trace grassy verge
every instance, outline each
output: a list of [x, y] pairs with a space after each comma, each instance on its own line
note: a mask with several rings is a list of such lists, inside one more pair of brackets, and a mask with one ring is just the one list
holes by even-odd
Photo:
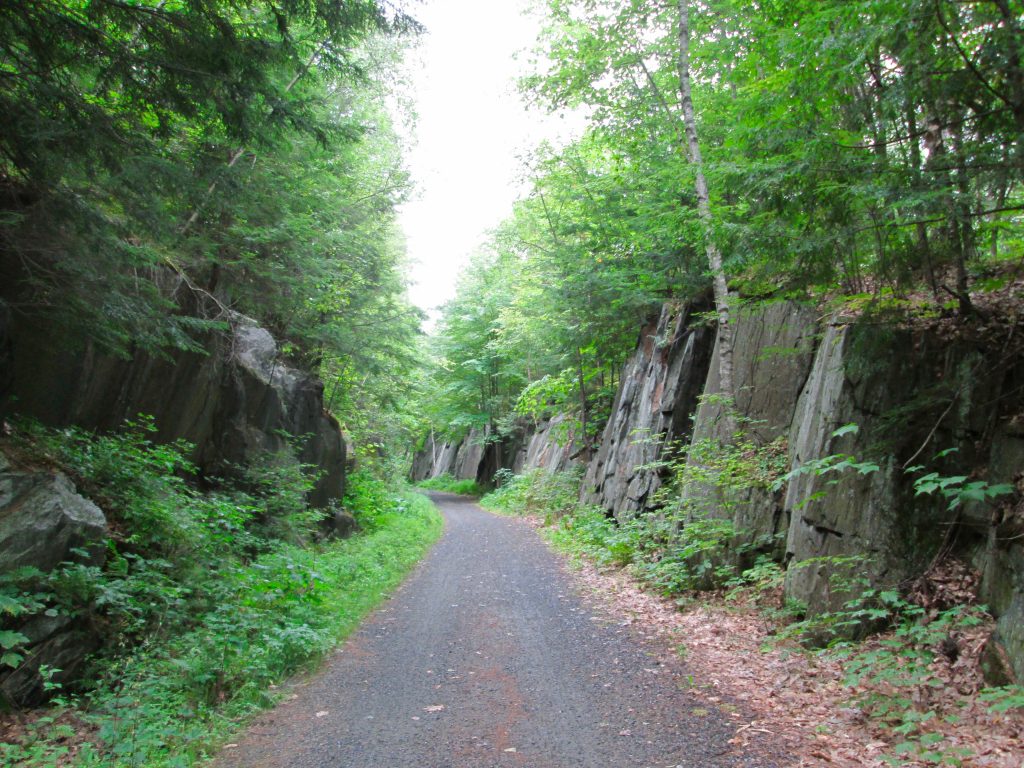
[[424, 489], [453, 493], [463, 495], [481, 497], [486, 491], [475, 480], [463, 479], [457, 479], [446, 473], [435, 478], [431, 478], [417, 483], [417, 487]]
[[219, 576], [223, 583], [216, 602], [185, 632], [166, 640], [149, 642], [111, 661], [90, 693], [62, 700], [24, 725], [16, 741], [0, 745], [0, 765], [9, 766], [189, 766], [211, 754], [251, 714], [275, 703], [274, 685], [291, 675], [311, 669], [393, 589], [441, 533], [442, 519], [428, 499], [416, 493], [389, 494], [380, 487], [366, 487], [361, 497], [371, 506], [357, 515], [363, 531], [349, 539], [311, 546], [281, 544], [248, 563], [230, 565]]

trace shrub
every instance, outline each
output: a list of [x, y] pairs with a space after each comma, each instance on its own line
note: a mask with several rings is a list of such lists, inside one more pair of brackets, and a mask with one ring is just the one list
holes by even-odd
[[573, 511], [578, 503], [582, 467], [561, 472], [550, 472], [544, 469], [534, 469], [517, 476], [507, 469], [499, 470], [495, 477], [497, 488], [481, 499], [481, 506], [491, 510], [508, 514], [538, 514], [550, 519], [559, 518]]

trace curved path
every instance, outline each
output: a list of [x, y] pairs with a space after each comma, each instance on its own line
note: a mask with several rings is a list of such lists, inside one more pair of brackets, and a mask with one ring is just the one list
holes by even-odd
[[533, 529], [519, 521], [488, 514], [464, 498], [447, 494], [430, 494], [447, 519], [444, 536], [401, 589], [357, 631], [316, 676], [296, 687], [290, 699], [259, 718], [240, 742], [225, 749], [216, 763], [219, 768], [516, 768], [635, 768], [681, 766], [768, 766], [763, 757], [736, 753], [728, 742], [735, 730], [726, 716], [693, 697], [679, 671], [660, 665], [629, 629], [600, 620], [574, 590], [570, 575]]

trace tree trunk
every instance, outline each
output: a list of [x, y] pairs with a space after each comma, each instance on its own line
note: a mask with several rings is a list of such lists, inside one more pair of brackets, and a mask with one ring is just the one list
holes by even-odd
[[706, 254], [713, 278], [713, 290], [718, 319], [719, 373], [721, 391], [734, 405], [735, 397], [733, 377], [733, 328], [731, 323], [730, 296], [721, 254], [715, 242], [712, 230], [713, 224], [707, 183], [703, 171], [702, 155], [699, 144], [692, 98], [689, 62], [689, 0], [679, 0], [679, 32], [678, 74], [681, 106], [689, 160], [695, 170], [695, 190], [699, 215], [703, 225]]
[[581, 411], [581, 432], [583, 443], [583, 451], [584, 459], [589, 460], [591, 453], [591, 448], [588, 433], [588, 422], [587, 417], [588, 405], [584, 377], [584, 372], [582, 350], [577, 347], [577, 358], [578, 374], [579, 392]]

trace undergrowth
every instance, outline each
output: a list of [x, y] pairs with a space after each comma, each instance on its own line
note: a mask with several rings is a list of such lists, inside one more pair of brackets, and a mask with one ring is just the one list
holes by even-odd
[[[24, 617], [44, 612], [92, 627], [108, 640], [93, 659], [85, 679], [74, 687], [53, 683], [55, 670], [40, 670], [55, 696], [49, 709], [28, 717], [26, 729], [0, 746], [0, 766], [185, 766], [210, 754], [247, 715], [274, 702], [273, 686], [291, 675], [311, 668], [395, 586], [441, 532], [441, 518], [427, 498], [418, 494], [391, 490], [365, 470], [350, 477], [344, 505], [355, 513], [360, 532], [346, 540], [328, 540], [318, 534], [323, 511], [309, 510], [304, 500], [313, 480], [304, 467], [273, 459], [247, 470], [244, 483], [202, 494], [186, 481], [191, 471], [184, 444], [157, 445], [149, 441], [153, 426], [143, 419], [118, 435], [95, 437], [72, 429], [58, 433], [32, 428], [19, 449], [63, 469], [110, 514], [112, 531], [102, 563], [88, 553], [46, 575], [24, 571], [7, 575], [0, 584], [5, 626], [17, 628]], [[12, 667], [24, 662], [15, 643], [4, 660]]]
[[486, 491], [473, 479], [458, 479], [448, 474], [442, 474], [437, 477], [424, 480], [416, 484], [419, 488], [477, 497], [482, 496]]
[[499, 513], [517, 515], [537, 514], [551, 520], [559, 518], [573, 511], [577, 504], [582, 468], [550, 473], [545, 469], [536, 469], [517, 475], [506, 469], [499, 470], [495, 477], [497, 488], [483, 497], [479, 503], [482, 507]]

